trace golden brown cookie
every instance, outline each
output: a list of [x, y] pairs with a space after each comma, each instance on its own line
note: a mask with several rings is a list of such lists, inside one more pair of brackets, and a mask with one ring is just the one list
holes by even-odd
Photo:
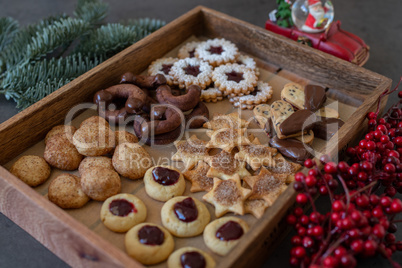
[[297, 83], [289, 83], [284, 86], [284, 87], [281, 92], [281, 96], [282, 100], [287, 102], [299, 109], [304, 109], [305, 100], [304, 87], [301, 85]]
[[270, 110], [271, 109], [270, 105], [266, 104], [259, 104], [261, 105], [257, 105], [253, 110], [254, 118], [257, 122], [259, 127], [263, 129], [264, 129], [267, 122], [271, 119], [271, 115]]
[[276, 163], [275, 167], [268, 167], [268, 170], [277, 178], [288, 184], [294, 181], [294, 174], [302, 168], [303, 167], [299, 164], [288, 161], [281, 155], [283, 154], [278, 153], [274, 158], [275, 163]]
[[223, 100], [223, 95], [221, 91], [214, 87], [210, 87], [210, 88], [203, 90], [201, 92], [200, 100], [206, 102], [215, 102]]
[[58, 168], [62, 170], [76, 170], [79, 166], [80, 163], [83, 158], [83, 155], [79, 153], [75, 146], [71, 143], [66, 135], [57, 135], [48, 139], [46, 145], [44, 153], [44, 159], [53, 167]]
[[302, 135], [302, 132], [300, 132], [286, 136], [281, 133], [280, 129], [280, 125], [289, 117], [295, 112], [291, 104], [288, 103], [282, 100], [274, 101], [271, 105], [271, 119], [276, 133], [278, 138], [281, 139], [293, 137], [298, 137]]
[[189, 267], [193, 267], [192, 264], [201, 265], [198, 267], [210, 268], [214, 268], [216, 264], [213, 258], [205, 252], [199, 249], [192, 247], [183, 247], [173, 252], [169, 257], [167, 261], [168, 268]]
[[112, 164], [112, 159], [108, 157], [104, 156], [99, 156], [95, 157], [87, 157], [82, 160], [79, 166], [78, 170], [80, 175], [82, 176], [83, 172], [85, 172], [86, 169], [89, 169], [97, 167], [102, 167], [110, 169], [114, 171], [114, 168]]
[[115, 131], [115, 144], [116, 146], [123, 143], [127, 142], [130, 143], [136, 143], [138, 142], [138, 138], [133, 134], [127, 131]]
[[85, 194], [91, 198], [97, 201], [103, 201], [111, 196], [115, 195], [120, 192], [121, 188], [121, 182], [120, 177], [117, 172], [103, 167], [96, 167], [94, 168], [85, 170], [82, 175], [81, 180], [81, 186]]
[[220, 39], [216, 38], [214, 39], [210, 39], [206, 41], [201, 43], [196, 47], [195, 52], [195, 56], [200, 59], [204, 61], [208, 62], [215, 67], [223, 64], [235, 62], [239, 54], [236, 45], [229, 41], [222, 38]]
[[47, 162], [41, 157], [33, 155], [27, 155], [21, 157], [14, 163], [10, 169], [10, 173], [17, 177], [30, 186], [34, 187], [39, 185], [43, 183], [48, 179], [50, 175], [51, 169]]
[[166, 79], [167, 84], [171, 86], [174, 85], [174, 77], [169, 74], [170, 71], [173, 64], [179, 60], [178, 58], [168, 57], [166, 58], [161, 58], [154, 61], [149, 65], [148, 69], [148, 73], [149, 75], [154, 76], [160, 74], [164, 75]]
[[48, 199], [55, 204], [60, 207], [64, 209], [75, 209], [83, 207], [90, 199], [82, 190], [81, 185], [80, 178], [74, 175], [65, 173], [59, 175], [54, 179], [51, 182], [48, 188]]
[[135, 226], [129, 230], [125, 236], [125, 247], [128, 255], [145, 265], [151, 265], [159, 263], [167, 259], [173, 250], [174, 248], [174, 241], [172, 236], [164, 227], [151, 223], [142, 223]]
[[229, 101], [234, 104], [235, 107], [239, 107], [242, 109], [247, 109], [252, 110], [255, 106], [266, 102], [270, 99], [271, 99], [273, 92], [272, 87], [267, 83], [262, 81], [258, 81], [257, 85], [254, 90], [254, 91], [247, 95], [241, 96], [229, 97]]
[[253, 200], [247, 200], [244, 202], [245, 212], [245, 213], [249, 213], [251, 214], [258, 219], [260, 219], [263, 215], [267, 207], [268, 208], [269, 207], [268, 202], [262, 199], [255, 199]]
[[166, 202], [163, 206], [161, 210], [161, 220], [164, 227], [171, 233], [175, 236], [180, 237], [191, 237], [196, 236], [202, 233], [205, 227], [210, 221], [210, 215], [208, 210], [204, 204], [200, 201], [194, 198], [186, 196], [179, 196], [171, 199]]
[[219, 148], [228, 152], [231, 152], [233, 148], [242, 145], [246, 145], [250, 143], [249, 139], [245, 135], [246, 128], [240, 129], [225, 128], [205, 133], [212, 139], [206, 144], [206, 148]]
[[188, 170], [192, 168], [196, 165], [199, 160], [203, 160], [207, 156], [210, 149], [206, 147], [207, 142], [201, 140], [196, 137], [196, 135], [192, 135], [189, 139], [181, 141], [175, 141], [174, 144], [177, 150], [177, 151], [172, 157], [172, 161], [183, 161], [185, 165], [185, 169]]
[[187, 43], [181, 47], [180, 48], [178, 52], [178, 58], [182, 59], [187, 58], [191, 58], [195, 57], [195, 50], [201, 42], [199, 41], [193, 41]]
[[212, 189], [213, 185], [213, 178], [207, 177], [207, 173], [211, 167], [203, 161], [199, 160], [197, 165], [195, 169], [187, 171], [183, 173], [185, 179], [189, 180], [192, 184], [190, 191], [193, 192], [205, 191], [209, 191]]
[[340, 117], [339, 113], [335, 109], [328, 107], [323, 107], [316, 111], [316, 115], [321, 117], [332, 118], [338, 118]]
[[76, 127], [69, 125], [60, 125], [53, 127], [47, 134], [45, 138], [45, 145], [49, 139], [54, 136], [59, 135], [66, 135], [70, 142], [72, 142], [72, 139], [73, 135], [77, 129]]
[[203, 127], [206, 128], [214, 130], [218, 130], [224, 128], [229, 128], [236, 129], [245, 128], [248, 126], [248, 122], [245, 120], [240, 118], [239, 114], [236, 112], [228, 114], [214, 114], [211, 120], [205, 123], [204, 123]]
[[139, 198], [131, 194], [123, 193], [112, 196], [105, 200], [101, 208], [100, 216], [101, 220], [107, 228], [115, 232], [126, 232], [134, 226], [140, 223], [144, 222], [147, 216], [147, 210], [145, 204]]
[[112, 160], [113, 165], [116, 171], [121, 175], [130, 179], [139, 179], [143, 177], [145, 173], [153, 164], [151, 157], [141, 145], [134, 143], [122, 143], [116, 147]]
[[235, 154], [235, 159], [247, 162], [253, 170], [257, 170], [262, 166], [275, 166], [275, 162], [272, 157], [277, 154], [277, 149], [262, 145], [256, 137], [251, 144], [239, 146], [239, 152]]
[[92, 124], [103, 125], [109, 127], [110, 127], [109, 123], [102, 117], [98, 116], [92, 116], [86, 119], [80, 124], [80, 128], [87, 124]]
[[179, 88], [186, 88], [192, 85], [198, 85], [201, 89], [205, 89], [209, 85], [211, 84], [211, 77], [213, 69], [211, 65], [204, 61], [202, 61], [196, 58], [184, 58], [186, 59], [181, 59], [174, 63], [169, 73], [174, 79], [174, 84], [178, 84]]
[[207, 174], [207, 176], [212, 178], [216, 177], [225, 180], [230, 178], [234, 175], [237, 174], [242, 178], [246, 176], [250, 176], [251, 175], [247, 170], [245, 166], [246, 164], [245, 162], [236, 160], [233, 153], [222, 150], [220, 153], [213, 156], [205, 157], [205, 161], [209, 164], [210, 168]]

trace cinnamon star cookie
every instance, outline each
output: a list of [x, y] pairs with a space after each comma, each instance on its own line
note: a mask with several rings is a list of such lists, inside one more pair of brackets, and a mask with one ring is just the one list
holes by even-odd
[[253, 142], [247, 145], [243, 145], [239, 146], [239, 152], [235, 154], [235, 159], [247, 162], [253, 170], [257, 170], [262, 166], [275, 166], [275, 162], [272, 157], [277, 153], [277, 149], [262, 145], [256, 137]]
[[226, 180], [232, 177], [233, 175], [238, 174], [241, 178], [252, 175], [246, 170], [245, 164], [247, 163], [236, 160], [232, 153], [222, 150], [219, 154], [212, 156], [206, 157], [205, 160], [210, 166], [209, 170], [207, 174], [208, 177], [216, 177], [221, 179]]
[[253, 200], [246, 200], [244, 203], [245, 213], [249, 213], [251, 214], [258, 219], [260, 219], [264, 213], [265, 211], [269, 206], [268, 202], [262, 199], [255, 199]]
[[216, 130], [224, 128], [231, 128], [236, 129], [243, 128], [247, 127], [248, 123], [246, 120], [241, 119], [238, 113], [234, 112], [235, 113], [225, 114], [227, 115], [221, 114], [215, 114], [211, 120], [205, 123], [204, 123], [203, 127], [209, 129]]
[[198, 139], [196, 135], [192, 135], [188, 140], [179, 141], [175, 141], [174, 144], [177, 148], [177, 152], [172, 156], [172, 161], [180, 161], [184, 162], [186, 171], [192, 168], [196, 165], [199, 160], [203, 160], [205, 156], [208, 156], [208, 152], [210, 149], [206, 147], [207, 143], [208, 142]]
[[212, 189], [213, 185], [213, 178], [207, 176], [207, 173], [210, 168], [210, 166], [203, 161], [199, 160], [196, 169], [191, 170], [183, 173], [184, 177], [192, 183], [192, 185], [190, 189], [191, 192], [210, 191]]
[[278, 178], [284, 182], [288, 184], [294, 181], [294, 175], [297, 171], [301, 169], [302, 166], [299, 164], [287, 161], [283, 156], [282, 154], [278, 153], [274, 158], [275, 163], [276, 163], [275, 167], [268, 167], [268, 169], [273, 175], [274, 176]]

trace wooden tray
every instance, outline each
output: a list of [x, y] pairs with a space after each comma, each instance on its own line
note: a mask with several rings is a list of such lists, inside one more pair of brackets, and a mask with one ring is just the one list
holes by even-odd
[[[121, 74], [129, 70], [135, 73], [142, 73], [152, 61], [169, 53], [194, 35], [200, 38], [223, 37], [235, 43], [241, 51], [258, 59], [258, 65], [265, 74], [264, 79], [272, 85], [275, 90], [273, 100], [278, 99], [281, 86], [290, 81], [306, 84], [310, 82], [320, 84], [328, 88], [327, 94], [330, 99], [338, 101], [342, 107], [341, 116], [346, 122], [335, 137], [326, 146], [326, 151], [334, 156], [364, 128], [364, 119], [367, 112], [376, 108], [378, 98], [383, 91], [391, 86], [392, 80], [311, 48], [300, 45], [293, 41], [213, 10], [201, 6], [194, 9], [68, 84], [42, 100], [0, 125], [0, 165], [7, 166], [18, 156], [29, 151], [42, 141], [48, 131], [54, 126], [62, 123], [69, 110], [76, 105], [90, 100], [96, 91], [117, 83]], [[98, 234], [89, 230], [86, 224], [77, 220], [71, 212], [60, 209], [43, 197], [39, 190], [31, 188], [9, 173], [6, 168], [0, 166], [0, 211], [24, 229], [58, 256], [73, 267], [98, 267], [102, 266], [125, 267], [142, 267], [111, 242]], [[294, 203], [295, 193], [292, 187], [288, 188], [267, 211], [261, 219], [252, 223], [252, 227], [239, 244], [225, 258], [217, 257], [218, 267], [242, 267], [260, 264], [283, 232], [284, 226], [279, 224], [281, 220]]]

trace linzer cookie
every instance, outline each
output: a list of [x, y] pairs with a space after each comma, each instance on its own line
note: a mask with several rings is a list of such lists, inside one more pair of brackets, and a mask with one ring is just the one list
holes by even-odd
[[246, 176], [250, 176], [251, 175], [247, 170], [245, 166], [246, 162], [236, 160], [232, 153], [222, 150], [219, 154], [212, 156], [206, 157], [205, 160], [210, 166], [210, 168], [207, 174], [208, 177], [216, 177], [225, 180], [230, 178], [234, 175], [237, 174], [242, 178]]
[[246, 130], [245, 128], [241, 129], [224, 128], [222, 129], [205, 133], [210, 136], [211, 139], [206, 145], [207, 148], [219, 148], [224, 150], [228, 152], [231, 152], [233, 148], [242, 145], [246, 145], [250, 143], [249, 139], [244, 134]]
[[237, 59], [236, 63], [242, 65], [243, 65], [252, 70], [257, 74], [255, 75], [259, 76], [260, 73], [255, 60], [251, 57], [243, 54], [240, 54]]
[[304, 91], [303, 90], [303, 86], [297, 83], [289, 83], [284, 86], [284, 87], [281, 92], [281, 99], [291, 104], [295, 107], [299, 109], [304, 109], [305, 97]]
[[194, 42], [189, 42], [184, 45], [179, 49], [177, 57], [181, 59], [187, 58], [191, 58], [195, 57], [195, 50], [201, 42], [197, 41], [192, 41]]
[[183, 173], [184, 177], [192, 183], [190, 190], [192, 192], [209, 191], [212, 189], [213, 185], [213, 178], [207, 176], [208, 170], [209, 172], [210, 167], [208, 164], [203, 161], [199, 160], [196, 168], [192, 170], [187, 171]]
[[247, 127], [248, 123], [246, 120], [241, 119], [238, 113], [235, 112], [230, 114], [225, 115], [221, 114], [215, 114], [209, 122], [204, 123], [203, 127], [206, 128], [214, 130], [218, 130], [224, 128], [229, 128], [238, 129]]
[[272, 96], [273, 92], [272, 87], [267, 83], [260, 81], [258, 81], [257, 87], [249, 95], [239, 96], [241, 97], [236, 96], [236, 97], [229, 98], [229, 101], [234, 104], [235, 107], [239, 107], [242, 109], [250, 109], [248, 110], [254, 109], [255, 106], [268, 101]]
[[215, 38], [216, 39], [211, 39], [201, 43], [196, 47], [195, 52], [195, 56], [200, 59], [207, 62], [215, 67], [222, 64], [230, 63], [235, 62], [238, 56], [238, 48], [231, 42], [227, 40]]
[[176, 58], [168, 57], [169, 58], [164, 58], [158, 59], [152, 62], [148, 68], [148, 74], [152, 76], [154, 76], [158, 74], [161, 74], [165, 76], [167, 84], [169, 85], [173, 85], [174, 83], [174, 77], [169, 74], [170, 70], [174, 63], [178, 61], [180, 59]]
[[275, 167], [268, 167], [268, 170], [277, 178], [288, 184], [294, 181], [294, 175], [297, 171], [301, 169], [302, 166], [299, 164], [287, 161], [282, 155], [282, 154], [278, 153], [274, 158], [275, 163], [276, 163]]
[[223, 100], [223, 95], [221, 91], [214, 87], [212, 87], [201, 91], [201, 95], [200, 100], [206, 102], [215, 102]]
[[183, 161], [185, 165], [185, 169], [188, 170], [192, 168], [196, 165], [199, 160], [203, 160], [207, 156], [210, 149], [206, 147], [207, 143], [208, 142], [200, 140], [194, 135], [187, 140], [183, 141], [179, 141], [173, 142], [177, 149], [177, 151], [172, 157], [172, 161]]
[[327, 140], [331, 139], [334, 134], [342, 127], [344, 123], [342, 120], [335, 118], [320, 118], [315, 124], [313, 130], [316, 136], [321, 139], [326, 140]]
[[169, 73], [174, 79], [174, 84], [178, 84], [179, 88], [186, 88], [192, 85], [198, 85], [201, 89], [205, 89], [211, 82], [212, 66], [207, 63], [196, 58], [186, 58], [178, 61], [173, 64]]
[[247, 162], [253, 170], [257, 170], [262, 166], [275, 166], [275, 162], [272, 157], [277, 153], [277, 149], [262, 145], [261, 145], [257, 137], [251, 144], [239, 146], [239, 152], [235, 156], [236, 159]]
[[271, 138], [269, 142], [270, 146], [276, 148], [283, 155], [287, 157], [293, 161], [299, 163], [299, 164], [303, 164], [306, 159], [311, 158], [313, 157], [311, 153], [312, 149], [309, 145], [305, 144], [298, 140], [291, 138], [293, 139], [280, 139], [276, 136], [272, 138]]

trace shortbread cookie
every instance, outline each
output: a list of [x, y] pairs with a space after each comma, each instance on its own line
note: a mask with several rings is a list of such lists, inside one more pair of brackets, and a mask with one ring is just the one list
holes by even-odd
[[178, 58], [169, 57], [167, 58], [161, 58], [154, 61], [149, 65], [148, 70], [148, 75], [153, 76], [158, 75], [156, 74], [161, 74], [165, 76], [167, 84], [171, 86], [172, 85], [174, 84], [174, 78], [169, 73], [173, 64], [179, 60]]
[[195, 50], [201, 42], [199, 41], [193, 41], [187, 43], [180, 48], [178, 52], [178, 58], [182, 59], [187, 58], [191, 58], [195, 57]]
[[232, 112], [234, 113], [226, 114], [214, 114], [211, 120], [205, 123], [204, 123], [203, 127], [206, 128], [214, 130], [218, 130], [224, 128], [229, 128], [236, 129], [245, 128], [247, 127], [249, 122], [245, 120], [240, 118], [239, 114], [236, 112]]
[[248, 197], [252, 191], [241, 187], [239, 174], [238, 176], [237, 174], [229, 179], [225, 180], [221, 180], [217, 178], [214, 178], [214, 184], [213, 189], [203, 196], [203, 200], [215, 206], [215, 213], [216, 217], [220, 217], [225, 214], [229, 212], [233, 212], [240, 215], [244, 215], [244, 202]]
[[178, 61], [173, 64], [169, 73], [174, 79], [174, 83], [177, 84], [181, 88], [186, 88], [192, 85], [197, 85], [204, 89], [211, 84], [212, 66], [207, 63], [196, 58], [186, 58]]
[[241, 238], [249, 229], [247, 223], [243, 220], [233, 216], [217, 219], [208, 224], [205, 229], [203, 235], [204, 241], [208, 248], [217, 254], [223, 256], [225, 255], [238, 244]]
[[281, 98], [282, 100], [287, 102], [299, 109], [304, 109], [305, 100], [304, 87], [301, 85], [297, 83], [289, 83], [284, 86], [284, 87], [281, 92]]
[[47, 162], [46, 162], [44, 158], [38, 156], [32, 155], [27, 155], [21, 157], [14, 163], [10, 169], [10, 173], [11, 173], [30, 186], [34, 187], [39, 185], [43, 183], [48, 179], [50, 175], [51, 169]]
[[244, 179], [251, 188], [251, 193], [249, 197], [250, 200], [258, 199], [262, 199], [266, 201], [270, 207], [282, 192], [286, 190], [287, 186], [283, 181], [279, 179], [274, 177], [266, 168], [262, 167], [259, 174], [255, 176], [245, 177]]
[[147, 170], [153, 165], [152, 158], [145, 149], [138, 144], [134, 143], [122, 143], [116, 147], [112, 160], [113, 166], [118, 173], [123, 176], [133, 180], [142, 178]]
[[210, 167], [209, 165], [204, 162], [205, 161], [200, 160], [197, 165], [195, 169], [187, 171], [183, 173], [185, 179], [189, 180], [192, 184], [190, 190], [192, 192], [209, 191], [212, 189], [213, 185], [213, 178], [207, 176], [207, 172], [209, 171]]
[[229, 98], [229, 101], [234, 104], [235, 107], [239, 107], [242, 109], [254, 109], [255, 106], [266, 102], [270, 99], [271, 99], [273, 92], [272, 87], [267, 83], [260, 81], [258, 81], [258, 83], [256, 87], [253, 92], [252, 92], [248, 95], [241, 96], [239, 97], [233, 97]]
[[172, 268], [185, 267], [189, 268], [193, 267], [214, 268], [216, 264], [213, 258], [205, 252], [199, 249], [192, 247], [183, 247], [173, 252], [168, 258], [167, 263], [168, 268]]
[[144, 222], [147, 216], [147, 210], [145, 205], [142, 200], [134, 195], [130, 194], [123, 193], [112, 196], [105, 200], [101, 208], [100, 215], [101, 220], [107, 228], [115, 232], [126, 232], [134, 226], [140, 223]]
[[237, 58], [236, 63], [242, 65], [243, 65], [252, 70], [257, 74], [255, 75], [259, 76], [260, 73], [255, 60], [251, 57], [243, 54], [240, 54]]
[[55, 204], [60, 207], [64, 209], [75, 209], [83, 207], [90, 199], [84, 192], [81, 187], [80, 178], [74, 175], [65, 173], [59, 175], [54, 179], [51, 182], [48, 188], [48, 199]]
[[121, 182], [120, 177], [117, 172], [107, 168], [101, 167], [96, 167], [94, 168], [85, 170], [82, 175], [81, 180], [81, 186], [85, 194], [91, 198], [97, 201], [103, 201], [112, 196], [120, 192], [121, 188]]
[[207, 156], [210, 149], [206, 147], [207, 142], [201, 140], [196, 137], [196, 135], [192, 135], [189, 139], [181, 141], [175, 141], [174, 144], [177, 150], [177, 151], [172, 157], [172, 161], [183, 161], [185, 165], [185, 170], [189, 170], [195, 166], [199, 160], [203, 160]]
[[70, 142], [72, 142], [72, 138], [74, 134], [77, 129], [76, 127], [69, 125], [60, 125], [53, 127], [47, 134], [45, 138], [45, 145], [49, 139], [54, 136], [59, 135], [66, 135]]
[[129, 230], [125, 236], [125, 247], [128, 255], [145, 265], [151, 265], [159, 263], [167, 259], [171, 253], [174, 249], [174, 241], [172, 236], [164, 227], [151, 223], [142, 223], [135, 226]]
[[161, 220], [163, 225], [167, 230], [175, 236], [180, 237], [191, 237], [196, 236], [200, 234], [204, 231], [205, 226], [209, 223], [210, 219], [210, 215], [208, 210], [204, 204], [200, 201], [194, 198], [185, 196], [178, 196], [180, 197], [175, 197], [167, 201], [163, 206], [161, 210]]
[[58, 168], [62, 170], [76, 170], [79, 166], [80, 163], [83, 158], [83, 155], [79, 153], [77, 149], [70, 141], [66, 135], [57, 135], [48, 139], [46, 145], [44, 153], [44, 159], [53, 167]]
[[211, 139], [206, 145], [207, 148], [219, 148], [224, 150], [228, 152], [231, 152], [233, 148], [242, 145], [246, 145], [250, 143], [249, 139], [245, 136], [245, 132], [246, 130], [245, 128], [241, 129], [223, 128], [223, 129], [211, 131], [212, 132], [207, 132], [207, 134]]
[[277, 149], [262, 145], [256, 137], [251, 144], [239, 146], [239, 152], [235, 154], [235, 159], [247, 162], [253, 170], [257, 170], [262, 166], [275, 166], [275, 162], [272, 157], [277, 154]]
[[176, 196], [179, 196], [183, 194], [185, 190], [185, 183], [184, 178], [180, 171], [175, 168], [170, 166], [166, 166], [158, 165], [147, 170], [144, 176], [145, 190], [148, 195], [152, 198], [159, 201], [166, 201]]
[[206, 61], [210, 64], [215, 67], [223, 64], [235, 62], [239, 54], [238, 49], [235, 44], [227, 40], [215, 38], [216, 39], [211, 39], [201, 43], [196, 47], [195, 52], [195, 56], [201, 60]]
[[257, 122], [260, 128], [264, 129], [266, 124], [271, 118], [271, 112], [270, 114], [271, 106], [268, 104], [259, 104], [261, 105], [257, 105], [253, 110], [254, 118]]
[[112, 159], [108, 157], [104, 156], [100, 156], [96, 157], [87, 157], [82, 160], [79, 166], [78, 170], [80, 175], [82, 176], [82, 174], [86, 171], [84, 170], [90, 169], [96, 167], [102, 167], [107, 168], [114, 171], [114, 168], [112, 163]]
[[265, 200], [261, 199], [255, 199], [253, 200], [247, 200], [244, 202], [245, 212], [245, 213], [249, 213], [251, 214], [258, 219], [260, 219], [263, 215], [265, 211], [269, 206], [267, 202]]
[[223, 100], [223, 96], [222, 92], [215, 87], [212, 87], [204, 90], [202, 90], [200, 100], [206, 102], [215, 102]]
[[274, 177], [278, 178], [284, 182], [288, 184], [294, 181], [294, 174], [301, 169], [302, 166], [299, 164], [287, 161], [282, 155], [283, 154], [277, 153], [279, 154], [275, 155], [274, 160], [276, 164], [274, 167], [268, 167], [268, 170], [272, 173]]
[[323, 107], [316, 111], [316, 115], [320, 117], [331, 118], [338, 118], [340, 117], [338, 111], [335, 110], [335, 109], [328, 107]]
[[118, 145], [126, 142], [131, 143], [137, 143], [138, 141], [138, 139], [134, 134], [127, 131], [115, 131], [115, 145], [118, 146]]
[[257, 81], [258, 79], [255, 72], [242, 65], [236, 64], [226, 64], [215, 68], [212, 74], [212, 79], [216, 87], [226, 96], [232, 94], [231, 96], [240, 96], [249, 94], [254, 90], [257, 85]]
[[230, 178], [237, 173], [241, 178], [252, 175], [247, 171], [245, 162], [236, 160], [232, 153], [233, 152], [227, 152], [223, 149], [220, 153], [213, 156], [205, 157], [205, 161], [209, 164], [210, 168], [207, 174], [207, 176], [212, 178], [216, 177], [225, 180]]

